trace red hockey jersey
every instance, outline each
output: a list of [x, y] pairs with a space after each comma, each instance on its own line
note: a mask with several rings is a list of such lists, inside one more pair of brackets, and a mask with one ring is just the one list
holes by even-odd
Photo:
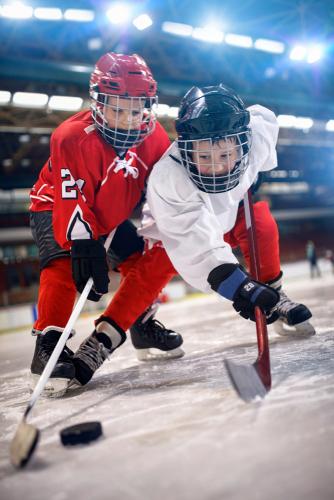
[[154, 165], [160, 158], [170, 144], [167, 134], [158, 122], [154, 131], [139, 146], [129, 149], [124, 159], [119, 158], [111, 145], [106, 143], [95, 128], [90, 111], [82, 111], [63, 122], [54, 132], [51, 137], [50, 157], [42, 169], [38, 179], [30, 193], [31, 202], [30, 211], [53, 210], [53, 227], [56, 240], [64, 249], [70, 249], [72, 240], [95, 238], [107, 234], [130, 216], [133, 210], [140, 200], [148, 176]]

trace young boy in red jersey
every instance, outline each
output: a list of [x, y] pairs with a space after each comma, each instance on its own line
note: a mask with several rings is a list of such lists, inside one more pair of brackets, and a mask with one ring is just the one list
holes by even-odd
[[73, 378], [83, 385], [88, 382], [96, 370], [111, 353], [126, 340], [125, 332], [130, 326], [134, 346], [141, 349], [153, 347], [158, 348], [173, 356], [181, 356], [183, 352], [179, 347], [182, 343], [182, 337], [154, 320], [152, 313], [146, 312], [173, 274], [160, 258], [163, 249], [155, 248], [143, 253], [143, 242], [128, 219], [142, 196], [148, 175], [170, 144], [167, 134], [155, 118], [154, 109], [156, 102], [156, 83], [145, 61], [138, 56], [107, 53], [98, 60], [90, 80], [91, 110], [81, 111], [63, 122], [53, 133], [51, 139], [50, 156], [31, 191], [31, 225], [34, 238], [39, 248], [41, 269], [38, 303], [38, 318], [33, 327], [33, 333], [36, 337], [36, 347], [31, 366], [31, 373], [36, 382], [43, 370], [72, 312], [77, 291], [81, 292], [91, 275], [94, 284], [88, 298], [96, 302], [108, 289], [108, 268], [103, 239], [117, 227], [109, 252], [122, 276], [121, 285], [102, 316], [96, 320], [94, 332], [81, 346], [75, 355], [65, 346], [46, 388], [52, 395], [63, 395]]

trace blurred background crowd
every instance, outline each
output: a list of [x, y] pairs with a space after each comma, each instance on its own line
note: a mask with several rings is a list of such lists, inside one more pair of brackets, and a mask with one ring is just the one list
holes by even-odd
[[[141, 55], [151, 68], [158, 83], [159, 94], [158, 117], [172, 139], [175, 133], [173, 124], [181, 97], [192, 85], [213, 85], [221, 82], [237, 91], [248, 105], [258, 103], [268, 107], [277, 114], [280, 126], [278, 145], [278, 168], [264, 175], [257, 197], [268, 201], [280, 228], [282, 262], [291, 262], [310, 259], [312, 244], [317, 256], [333, 263], [334, 235], [334, 9], [332, 2], [307, 0], [293, 2], [286, 0], [264, 2], [256, 0], [233, 1], [157, 0], [118, 2], [95, 0], [28, 0], [24, 3], [0, 0], [0, 247], [0, 307], [36, 301], [39, 271], [37, 251], [29, 229], [29, 192], [49, 154], [50, 135], [57, 125], [73, 113], [89, 106], [88, 95], [89, 76], [97, 59], [107, 51]], [[140, 219], [140, 206], [133, 215], [135, 221]]]

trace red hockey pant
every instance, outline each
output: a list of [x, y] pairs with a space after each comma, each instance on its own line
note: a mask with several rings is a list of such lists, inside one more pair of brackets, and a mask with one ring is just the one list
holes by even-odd
[[[152, 249], [146, 250], [144, 254], [136, 253], [131, 256], [119, 266], [122, 277], [120, 285], [118, 289], [103, 315], [112, 318], [122, 329], [127, 330], [144, 310], [151, 305], [176, 272], [164, 249], [159, 245], [155, 245]], [[65, 326], [72, 311], [76, 295], [76, 290], [72, 279], [70, 258], [53, 259], [41, 273], [38, 307], [38, 319], [33, 327], [40, 330], [51, 325], [61, 327]], [[256, 234], [260, 257], [260, 280], [266, 282], [274, 279], [280, 274], [279, 237], [277, 225], [271, 214], [267, 202], [259, 202], [254, 204], [254, 213], [256, 224]], [[238, 212], [236, 223], [232, 230], [225, 235], [225, 240], [234, 248], [239, 246], [242, 252], [248, 267], [250, 263], [244, 212], [243, 206]]]
[[[134, 322], [154, 301], [165, 286], [176, 273], [164, 249], [157, 245], [143, 254], [135, 253], [119, 266], [122, 277], [119, 287], [103, 315], [112, 318], [123, 330], [127, 330]], [[38, 301], [38, 318], [34, 325], [34, 329], [41, 330], [49, 326], [65, 327], [73, 308], [76, 296], [76, 289], [72, 279], [71, 260], [67, 257], [52, 260], [41, 272], [40, 285]]]
[[[268, 204], [264, 200], [253, 204], [255, 222], [257, 243], [259, 254], [260, 271], [259, 276], [260, 281], [265, 282], [271, 281], [278, 277], [280, 270], [279, 235], [277, 224], [270, 211]], [[250, 257], [247, 238], [247, 232], [245, 218], [244, 207], [240, 207], [238, 213], [236, 223], [232, 230], [225, 234], [224, 238], [226, 242], [230, 244], [233, 249], [239, 246], [247, 265], [247, 268], [250, 269]]]

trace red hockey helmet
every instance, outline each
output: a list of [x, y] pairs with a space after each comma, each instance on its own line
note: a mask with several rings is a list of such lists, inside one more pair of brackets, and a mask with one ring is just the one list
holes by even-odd
[[147, 64], [139, 55], [126, 55], [113, 53], [109, 52], [101, 57], [97, 62], [90, 80], [90, 89], [96, 90], [98, 86], [98, 92], [114, 95], [137, 97], [155, 97], [157, 89], [157, 85]]
[[[110, 52], [102, 56], [97, 62], [90, 79], [90, 96], [92, 100], [92, 115], [97, 128], [107, 142], [118, 148], [127, 148], [139, 144], [154, 130], [156, 117], [152, 106], [157, 103], [156, 91], [157, 85], [149, 68], [141, 57], [137, 55], [124, 55]], [[121, 110], [129, 114], [126, 127], [120, 121]], [[116, 112], [111, 124], [108, 118], [108, 108]], [[136, 122], [130, 117], [137, 114]], [[140, 121], [138, 125], [138, 109], [140, 113]]]

